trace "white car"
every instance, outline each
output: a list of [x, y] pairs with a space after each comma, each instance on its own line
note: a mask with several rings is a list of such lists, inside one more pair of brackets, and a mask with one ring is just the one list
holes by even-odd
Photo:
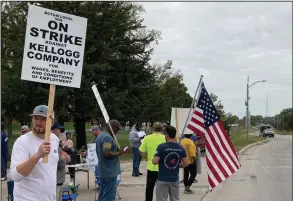
[[268, 128], [264, 130], [262, 134], [263, 137], [266, 137], [271, 136], [269, 137], [274, 137], [274, 132], [273, 128]]

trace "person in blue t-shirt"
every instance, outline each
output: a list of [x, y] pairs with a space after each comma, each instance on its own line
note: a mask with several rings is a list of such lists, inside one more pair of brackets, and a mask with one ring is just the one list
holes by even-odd
[[8, 154], [8, 138], [4, 130], [4, 126], [2, 122], [1, 127], [1, 168], [1, 181], [5, 181], [7, 178], [7, 170]]
[[[100, 189], [98, 201], [114, 201], [116, 193], [117, 186], [116, 181], [117, 183], [117, 176], [121, 174], [120, 165], [120, 160], [119, 156], [123, 155], [125, 152], [123, 148], [119, 149], [111, 133], [111, 129], [108, 124], [106, 129], [97, 136], [96, 141], [96, 151], [98, 158], [99, 163], [98, 174], [100, 181]], [[121, 128], [120, 122], [116, 120], [111, 120], [109, 121], [115, 136]]]
[[164, 201], [168, 201], [168, 196], [170, 196], [170, 201], [179, 201], [179, 168], [185, 168], [188, 164], [188, 160], [186, 156], [186, 153], [183, 147], [177, 142], [176, 137], [176, 128], [166, 125], [165, 131], [166, 137], [167, 142], [159, 145], [157, 148], [155, 155], [152, 161], [153, 165], [159, 164], [159, 169], [157, 182], [156, 187], [156, 200]]

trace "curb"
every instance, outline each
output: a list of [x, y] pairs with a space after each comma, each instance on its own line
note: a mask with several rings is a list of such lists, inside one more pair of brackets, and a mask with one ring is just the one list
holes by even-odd
[[266, 139], [265, 140], [250, 144], [246, 146], [237, 152], [240, 157], [247, 149], [248, 149], [254, 146], [266, 143], [270, 140]]

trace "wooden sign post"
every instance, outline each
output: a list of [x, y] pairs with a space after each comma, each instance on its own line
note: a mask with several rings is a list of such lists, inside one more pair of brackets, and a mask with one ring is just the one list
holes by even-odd
[[[48, 110], [45, 135], [45, 141], [50, 142], [51, 127], [53, 120], [53, 111], [56, 85], [68, 87], [80, 88], [82, 72], [87, 24], [87, 19], [85, 18], [72, 15], [40, 7], [33, 5], [29, 5], [24, 50], [23, 58], [21, 79], [24, 80], [42, 83], [50, 84], [48, 104]], [[48, 155], [43, 158], [43, 163], [48, 163], [49, 160]]]
[[175, 112], [176, 124], [176, 138], [177, 142], [179, 142], [179, 138], [178, 134], [179, 128], [178, 119], [178, 115], [177, 108], [175, 108]]
[[110, 119], [106, 109], [100, 95], [96, 86], [97, 85], [92, 85], [92, 89], [99, 105], [105, 120], [105, 121], [108, 125], [111, 131], [113, 137], [119, 149], [120, 149], [120, 146], [116, 137], [115, 133], [114, 133], [111, 125], [109, 121], [110, 121]]
[[[50, 142], [51, 127], [53, 122], [53, 112], [54, 106], [55, 90], [56, 86], [52, 84], [50, 84], [49, 96], [48, 105], [48, 111], [46, 123], [45, 140], [45, 141]], [[48, 163], [48, 155], [45, 155], [43, 159], [43, 163]]]

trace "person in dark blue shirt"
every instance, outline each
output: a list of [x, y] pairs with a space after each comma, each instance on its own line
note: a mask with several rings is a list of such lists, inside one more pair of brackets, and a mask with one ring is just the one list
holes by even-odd
[[166, 125], [165, 131], [166, 137], [167, 142], [159, 145], [157, 149], [154, 157], [152, 161], [153, 165], [159, 164], [158, 180], [156, 186], [156, 200], [164, 201], [168, 201], [168, 196], [170, 196], [170, 201], [179, 201], [179, 168], [187, 167], [188, 162], [184, 148], [177, 142], [176, 137], [176, 128]]
[[8, 154], [8, 138], [4, 130], [4, 126], [2, 122], [1, 127], [1, 180], [4, 181], [7, 179], [7, 170]]

